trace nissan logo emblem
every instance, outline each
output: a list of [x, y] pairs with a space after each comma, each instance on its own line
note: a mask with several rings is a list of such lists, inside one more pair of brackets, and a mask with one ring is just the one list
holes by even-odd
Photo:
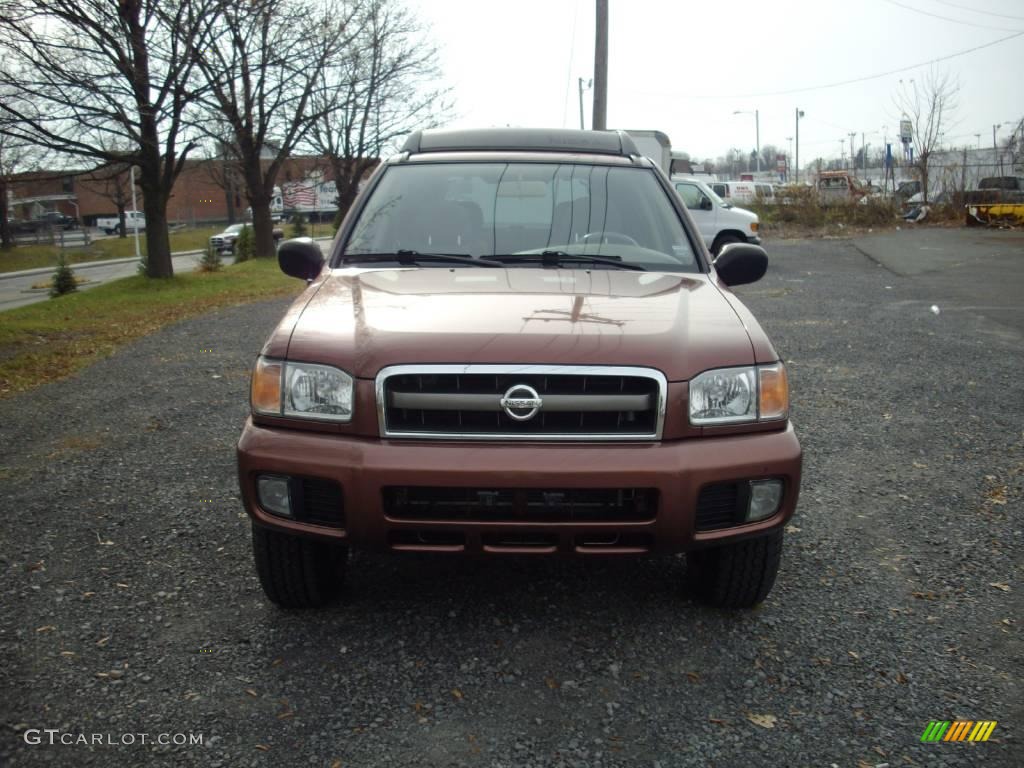
[[524, 422], [533, 418], [541, 409], [543, 401], [535, 389], [527, 385], [517, 384], [508, 389], [500, 401], [500, 405], [506, 414], [513, 420]]

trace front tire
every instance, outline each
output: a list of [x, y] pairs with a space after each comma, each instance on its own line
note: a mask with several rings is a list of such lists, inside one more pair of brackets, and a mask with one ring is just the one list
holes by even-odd
[[713, 255], [717, 256], [726, 245], [736, 243], [740, 243], [744, 242], [740, 236], [733, 234], [726, 233], [718, 236], [714, 242], [711, 249]]
[[254, 560], [259, 580], [267, 598], [284, 609], [303, 609], [321, 607], [339, 595], [343, 584], [347, 560], [347, 550], [344, 546], [278, 532], [253, 524], [252, 529]]
[[781, 560], [783, 534], [781, 530], [776, 530], [765, 536], [707, 549], [693, 551], [687, 554], [687, 577], [692, 591], [699, 600], [713, 607], [733, 609], [754, 607], [765, 599], [773, 587]]

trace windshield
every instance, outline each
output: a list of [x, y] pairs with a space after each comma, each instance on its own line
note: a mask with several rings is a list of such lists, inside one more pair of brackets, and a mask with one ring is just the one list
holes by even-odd
[[463, 254], [478, 257], [558, 251], [573, 255], [614, 256], [625, 262], [660, 271], [698, 271], [698, 264], [684, 229], [663, 188], [649, 169], [568, 164], [498, 163], [434, 163], [388, 167], [361, 214], [343, 251], [346, 257], [404, 251]]
[[245, 225], [243, 224], [235, 224], [228, 226], [224, 233], [235, 233], [240, 232]]

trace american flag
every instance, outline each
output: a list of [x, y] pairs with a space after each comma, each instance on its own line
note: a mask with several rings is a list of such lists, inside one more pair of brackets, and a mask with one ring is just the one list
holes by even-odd
[[316, 192], [314, 184], [299, 182], [292, 182], [282, 185], [283, 201], [284, 208], [314, 207], [316, 199]]

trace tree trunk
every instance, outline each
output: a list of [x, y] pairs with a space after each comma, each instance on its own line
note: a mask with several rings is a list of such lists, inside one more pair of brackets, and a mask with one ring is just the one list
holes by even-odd
[[125, 210], [125, 204], [120, 199], [116, 203], [119, 222], [119, 238], [127, 238], [127, 231]]
[[[168, 278], [173, 276], [173, 267], [169, 239], [166, 208], [167, 201], [164, 191], [159, 187], [159, 174], [149, 174], [143, 171], [143, 180], [140, 185], [143, 192], [143, 204], [146, 222], [146, 276], [153, 278]], [[158, 181], [150, 181], [146, 179], [155, 179]]]
[[224, 187], [228, 225], [236, 223], [235, 200], [235, 188], [233, 182], [229, 179], [227, 179]]
[[254, 246], [254, 254], [256, 258], [273, 258], [276, 254], [276, 250], [273, 235], [273, 227], [270, 208], [270, 196], [263, 192], [259, 192], [250, 198], [250, 204], [252, 208], [252, 219]]

